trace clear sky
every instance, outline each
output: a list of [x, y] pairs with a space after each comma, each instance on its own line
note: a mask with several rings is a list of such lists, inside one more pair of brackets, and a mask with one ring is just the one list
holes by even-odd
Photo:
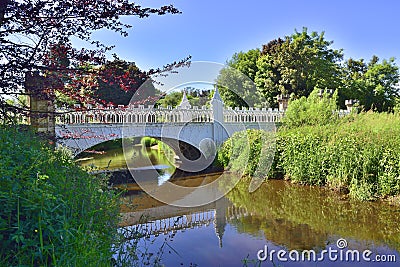
[[129, 36], [125, 38], [109, 31], [103, 30], [96, 33], [94, 38], [117, 46], [111, 53], [116, 53], [123, 59], [135, 62], [143, 70], [160, 67], [191, 55], [193, 61], [209, 61], [224, 63], [236, 52], [243, 51], [259, 47], [273, 39], [292, 34], [295, 29], [301, 31], [303, 27], [307, 27], [309, 31], [325, 32], [326, 39], [334, 41], [333, 48], [344, 48], [345, 58], [363, 58], [368, 60], [375, 54], [382, 59], [386, 58], [395, 57], [399, 66], [400, 52], [400, 0], [339, 0], [335, 1], [313, 0], [308, 1], [274, 0], [249, 0], [245, 1], [209, 0], [143, 0], [141, 5], [155, 7], [168, 4], [173, 4], [183, 12], [179, 15], [153, 16], [145, 19], [131, 18], [123, 20], [132, 24], [133, 28], [129, 29]]

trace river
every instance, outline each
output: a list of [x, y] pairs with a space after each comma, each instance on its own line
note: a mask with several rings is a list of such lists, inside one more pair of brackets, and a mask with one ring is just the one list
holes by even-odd
[[[392, 206], [384, 202], [363, 202], [351, 200], [344, 196], [321, 187], [295, 185], [283, 180], [269, 180], [253, 193], [248, 192], [249, 181], [243, 178], [225, 197], [201, 207], [187, 208], [169, 206], [150, 197], [130, 180], [118, 185], [130, 189], [123, 197], [121, 209], [122, 220], [119, 230], [128, 239], [118, 250], [116, 257], [132, 260], [132, 266], [400, 266], [400, 207]], [[165, 155], [156, 149], [145, 149], [138, 146], [127, 152], [130, 158], [134, 157], [137, 162], [136, 176], [147, 176], [147, 158], [151, 159], [153, 165], [157, 167], [159, 175], [150, 179], [156, 179], [160, 186], [169, 179], [174, 179], [175, 162], [171, 155]], [[95, 165], [101, 168], [117, 169], [126, 168], [124, 155], [121, 149], [113, 149], [104, 154], [91, 155], [93, 158], [80, 161], [84, 165]], [[177, 179], [177, 183], [193, 186], [218, 179], [219, 174], [208, 174]]]

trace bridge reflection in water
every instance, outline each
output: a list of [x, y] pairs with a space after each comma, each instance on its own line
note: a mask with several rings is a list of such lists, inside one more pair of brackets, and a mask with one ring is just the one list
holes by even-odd
[[[242, 208], [237, 208], [225, 197], [205, 205], [197, 207], [179, 207], [167, 205], [154, 199], [149, 195], [139, 192], [137, 186], [133, 185], [127, 188], [135, 188], [134, 195], [127, 195], [124, 200], [129, 204], [121, 206], [122, 214], [121, 227], [125, 228], [126, 233], [143, 233], [147, 237], [154, 236], [156, 237], [162, 234], [176, 233], [178, 231], [183, 231], [200, 227], [214, 225], [215, 233], [218, 238], [219, 246], [222, 247], [222, 240], [227, 222], [230, 218], [247, 215], [246, 209]], [[204, 175], [202, 176], [181, 178], [173, 182], [191, 187], [198, 186], [205, 182], [210, 182], [218, 178], [220, 175]]]
[[[130, 247], [136, 246], [135, 251], [139, 258], [140, 264], [145, 265], [147, 255], [153, 255], [153, 261], [148, 265], [153, 267], [155, 262], [169, 266], [243, 266], [243, 259], [255, 259], [257, 251], [267, 245], [269, 249], [280, 250], [295, 250], [300, 251], [313, 249], [319, 252], [330, 247], [337, 249], [335, 245], [338, 238], [345, 238], [349, 243], [349, 249], [363, 250], [368, 249], [375, 253], [400, 256], [399, 251], [400, 245], [398, 231], [398, 208], [381, 203], [367, 203], [350, 201], [331, 191], [316, 187], [297, 186], [284, 181], [270, 180], [253, 193], [248, 192], [249, 181], [241, 181], [227, 196], [207, 205], [192, 208], [172, 207], [159, 202], [136, 190], [124, 197], [127, 204], [121, 207], [123, 219], [120, 229], [128, 240], [120, 252], [126, 255], [134, 255], [125, 252]], [[354, 262], [347, 264], [338, 264], [324, 260], [320, 266], [365, 266], [365, 262]], [[195, 176], [190, 185], [198, 184], [201, 179]], [[285, 262], [283, 266], [299, 266], [297, 262], [289, 263]], [[397, 266], [396, 263], [388, 263], [381, 266]], [[160, 248], [164, 248], [166, 253], [157, 254]], [[270, 262], [263, 266], [277, 266]]]
[[177, 233], [179, 231], [185, 232], [184, 231], [205, 226], [207, 227], [213, 224], [220, 248], [223, 244], [223, 237], [227, 223], [228, 222], [233, 219], [237, 219], [241, 217], [247, 216], [247, 210], [244, 208], [236, 208], [227, 198], [221, 198], [221, 199], [205, 206], [194, 208], [183, 208], [168, 206], [162, 206], [135, 212], [123, 214], [123, 222], [121, 226], [126, 230], [125, 233], [129, 233], [126, 237], [128, 240], [131, 233], [142, 233], [146, 238], [153, 236], [157, 237], [161, 234]]

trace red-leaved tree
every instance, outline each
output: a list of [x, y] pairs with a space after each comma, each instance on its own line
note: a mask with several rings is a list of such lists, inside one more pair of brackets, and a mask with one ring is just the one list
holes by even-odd
[[[127, 30], [132, 26], [121, 22], [120, 17], [125, 16], [135, 16], [143, 18], [153, 15], [177, 14], [181, 12], [171, 5], [154, 8], [143, 7], [127, 0], [71, 0], [67, 1], [27, 0], [0, 0], [0, 109], [8, 111], [2, 113], [3, 119], [7, 112], [28, 113], [28, 107], [11, 103], [6, 96], [15, 96], [23, 94], [33, 94], [38, 97], [53, 99], [56, 91], [79, 103], [93, 103], [101, 101], [93, 92], [98, 89], [99, 81], [116, 83], [124, 90], [136, 90], [136, 82], [150, 75], [173, 69], [175, 67], [188, 64], [189, 57], [180, 61], [172, 63], [166, 66], [133, 75], [127, 71], [122, 72], [116, 68], [118, 64], [110, 64], [105, 55], [113, 47], [107, 47], [100, 42], [92, 39], [92, 32], [101, 29], [108, 29], [119, 33], [123, 36], [127, 36]], [[71, 43], [71, 37], [78, 38], [87, 42], [95, 49], [75, 49]], [[26, 90], [28, 81], [30, 92]]]

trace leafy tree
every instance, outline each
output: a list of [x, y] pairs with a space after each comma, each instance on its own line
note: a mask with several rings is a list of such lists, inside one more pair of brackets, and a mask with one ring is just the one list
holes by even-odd
[[188, 93], [188, 99], [192, 106], [196, 106], [200, 107], [208, 104], [211, 99], [211, 95], [212, 91], [209, 89], [203, 89], [188, 87], [184, 89], [186, 89]]
[[350, 99], [356, 99], [360, 100], [360, 93], [363, 89], [363, 85], [361, 81], [366, 72], [368, 68], [367, 64], [366, 64], [363, 59], [356, 60], [351, 58], [344, 62], [341, 68], [342, 73], [341, 76], [342, 83], [339, 89], [340, 93], [338, 97], [338, 103], [341, 108], [346, 108], [345, 104], [345, 100]]
[[256, 74], [258, 70], [257, 65], [257, 59], [259, 58], [260, 54], [260, 50], [258, 49], [253, 49], [244, 53], [244, 52], [235, 53], [232, 58], [232, 59], [228, 61], [228, 66], [238, 70], [248, 77], [253, 81], [255, 80]]
[[399, 68], [396, 66], [394, 58], [387, 60], [383, 60], [380, 64], [378, 56], [373, 56], [368, 64], [364, 63], [364, 59], [357, 60], [349, 59], [345, 64], [343, 70], [344, 74], [343, 83], [343, 94], [346, 99], [358, 99], [365, 110], [373, 109], [379, 111], [385, 111], [392, 110], [396, 104], [396, 102], [400, 95], [399, 89], [397, 86], [399, 82]]
[[339, 63], [343, 56], [342, 50], [335, 50], [331, 48], [333, 41], [329, 41], [325, 40], [324, 33], [319, 34], [315, 32], [308, 33], [307, 28], [303, 28], [302, 32], [295, 31], [293, 35], [287, 36], [283, 39], [272, 40], [271, 42], [264, 46], [261, 55], [257, 61], [258, 70], [255, 79], [258, 88], [265, 97], [276, 106], [277, 103], [275, 99], [278, 94], [291, 94], [296, 97], [307, 96], [317, 87], [335, 89], [340, 86], [340, 67]]
[[[90, 100], [84, 92], [98, 87], [97, 77], [102, 77], [104, 68], [97, 68], [87, 69], [86, 65], [100, 66], [106, 64], [105, 52], [112, 49], [91, 38], [93, 32], [100, 29], [108, 29], [119, 33], [123, 36], [128, 35], [126, 30], [132, 26], [120, 20], [121, 16], [135, 16], [143, 18], [153, 14], [159, 15], [180, 13], [174, 6], [163, 6], [159, 8], [150, 8], [142, 7], [126, 0], [78, 0], [74, 1], [20, 0], [1, 0], [0, 7], [0, 104], [4, 108], [20, 112], [28, 110], [8, 105], [5, 100], [6, 95], [26, 94], [25, 87], [28, 75], [32, 80], [28, 81], [33, 85], [40, 82], [39, 90], [30, 93], [44, 97], [53, 97], [55, 89], [79, 101], [86, 101]], [[94, 45], [95, 49], [76, 49], [71, 44], [71, 37], [77, 38]], [[165, 66], [165, 70], [180, 64], [185, 64], [186, 60]], [[162, 70], [150, 70], [149, 74], [154, 73]], [[122, 81], [127, 80], [123, 77], [116, 77]]]
[[[185, 90], [187, 94], [187, 97], [191, 105], [200, 107], [207, 104], [206, 103], [210, 100], [211, 95], [211, 91], [205, 89], [201, 90], [197, 88], [190, 87], [186, 87], [182, 90]], [[175, 91], [164, 95], [157, 101], [157, 105], [159, 105], [165, 108], [169, 106], [174, 107], [178, 106], [181, 102], [183, 95], [183, 91]]]
[[219, 87], [220, 94], [224, 101], [225, 105], [232, 107], [264, 106], [267, 106], [267, 102], [263, 100], [254, 83], [256, 76], [257, 71], [258, 73], [257, 60], [260, 55], [260, 49], [254, 49], [246, 52], [235, 53], [231, 59], [227, 63], [227, 67], [222, 69], [218, 77], [216, 82]]
[[183, 93], [181, 92], [176, 91], [165, 95], [159, 101], [158, 99], [158, 104], [163, 107], [166, 108], [169, 106], [173, 107], [173, 108], [180, 104], [180, 101], [181, 103]]
[[[108, 72], [105, 77], [97, 79], [98, 87], [94, 90], [93, 94], [95, 98], [103, 100], [105, 103], [109, 102], [118, 105], [128, 105], [134, 94], [137, 90], [148, 78], [147, 72], [142, 71], [136, 66], [134, 62], [127, 62], [116, 58], [114, 61], [108, 62], [102, 67], [105, 73]], [[155, 96], [155, 89], [152, 83], [145, 83], [150, 86], [145, 90], [141, 90], [146, 94], [140, 98], [144, 99], [150, 96]], [[125, 77], [124, 82], [122, 82], [114, 77]]]
[[372, 60], [371, 61], [365, 74], [365, 82], [364, 97], [363, 101], [367, 109], [371, 108], [380, 111], [386, 111], [393, 108], [395, 104], [396, 100], [400, 95], [399, 88], [395, 87], [399, 84], [399, 68], [395, 64], [394, 58], [387, 60], [383, 60], [381, 64]]

